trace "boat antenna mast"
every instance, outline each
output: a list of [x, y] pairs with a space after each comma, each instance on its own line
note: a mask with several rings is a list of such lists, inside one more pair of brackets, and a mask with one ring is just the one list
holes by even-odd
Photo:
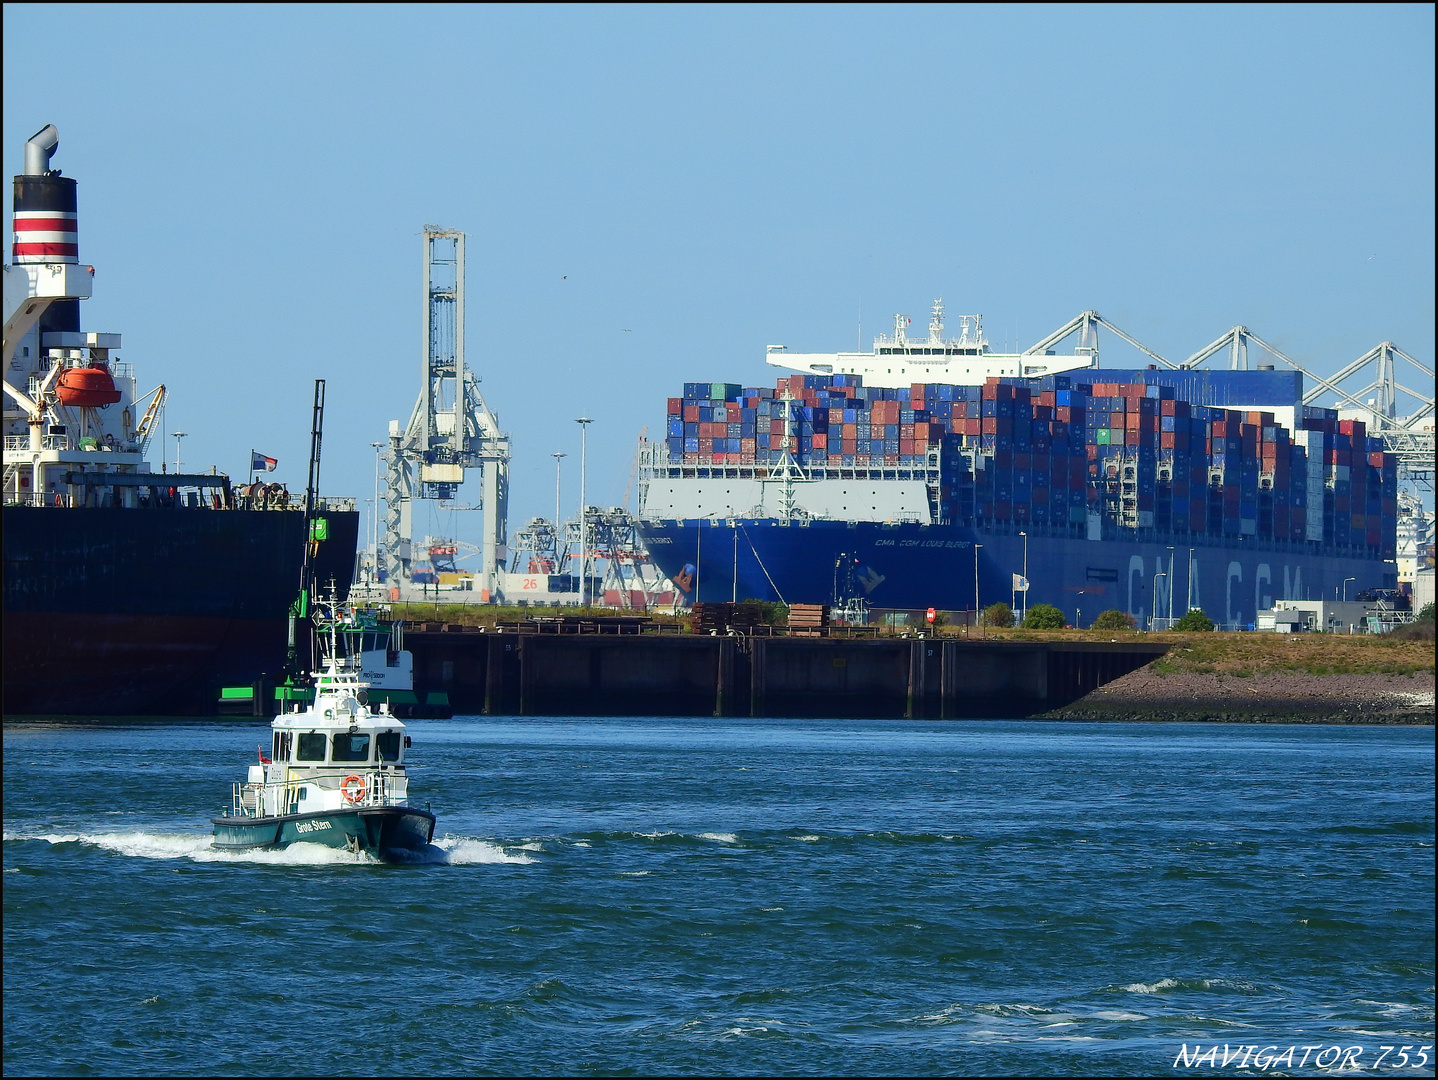
[[292, 674], [297, 671], [296, 620], [308, 618], [311, 612], [313, 566], [312, 562], [319, 540], [316, 527], [325, 391], [325, 379], [316, 379], [312, 415], [312, 433], [308, 473], [304, 507], [304, 544], [298, 594], [290, 610], [288, 625], [288, 669]]

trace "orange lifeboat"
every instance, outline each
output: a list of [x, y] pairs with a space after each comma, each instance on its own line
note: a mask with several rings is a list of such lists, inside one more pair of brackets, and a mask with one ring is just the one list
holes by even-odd
[[91, 407], [101, 407], [118, 402], [122, 396], [108, 370], [102, 366], [66, 368], [59, 377], [56, 392], [59, 402], [68, 406]]

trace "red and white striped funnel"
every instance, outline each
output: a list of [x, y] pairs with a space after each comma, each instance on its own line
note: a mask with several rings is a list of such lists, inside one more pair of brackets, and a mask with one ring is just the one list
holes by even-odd
[[58, 133], [53, 125], [48, 125], [27, 141], [25, 148], [25, 173], [14, 178], [14, 222], [13, 257], [15, 263], [78, 263], [77, 198], [75, 180], [60, 175], [58, 170], [49, 170], [49, 158], [58, 147]]

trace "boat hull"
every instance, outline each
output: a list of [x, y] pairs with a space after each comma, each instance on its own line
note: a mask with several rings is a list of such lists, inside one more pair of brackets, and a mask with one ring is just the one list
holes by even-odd
[[342, 850], [362, 851], [374, 858], [384, 860], [423, 848], [432, 841], [435, 822], [434, 814], [409, 807], [371, 807], [267, 817], [222, 817], [212, 819], [215, 849], [230, 851], [269, 850], [283, 849], [297, 843], [314, 843]]
[[[7, 715], [204, 715], [213, 712], [219, 686], [252, 684], [262, 676], [276, 677], [286, 662], [288, 611], [297, 591], [304, 548], [304, 514], [293, 511], [6, 506], [4, 510], [4, 710]], [[316, 580], [344, 595], [350, 583], [359, 514], [328, 511], [329, 535], [316, 556]]]
[[1376, 557], [1329, 555], [1300, 544], [1266, 546], [1249, 539], [1190, 545], [1179, 541], [1046, 535], [1031, 527], [1027, 541], [1019, 534], [966, 526], [830, 521], [791, 524], [770, 519], [641, 520], [639, 530], [653, 561], [674, 581], [690, 581], [690, 599], [708, 602], [751, 599], [832, 605], [857, 596], [874, 608], [966, 611], [975, 607], [975, 548], [978, 544], [978, 605], [1015, 600], [1015, 577], [1028, 573], [1028, 605], [1053, 604], [1077, 625], [1087, 626], [1103, 610], [1118, 609], [1132, 614], [1143, 626], [1150, 616], [1182, 615], [1190, 602], [1227, 628], [1250, 628], [1275, 599], [1318, 599], [1396, 585], [1396, 567]]

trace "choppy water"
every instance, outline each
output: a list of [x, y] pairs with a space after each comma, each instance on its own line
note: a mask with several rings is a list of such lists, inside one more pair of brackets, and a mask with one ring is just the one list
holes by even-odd
[[[1385, 1047], [1434, 1042], [1434, 734], [1432, 729], [610, 719], [415, 722], [415, 792], [432, 802], [443, 838], [421, 864], [389, 868], [310, 846], [273, 854], [221, 855], [208, 850], [208, 823], [266, 731], [236, 724], [98, 728], [6, 727], [4, 739], [4, 1067], [7, 1073], [952, 1073], [1170, 1073], [1180, 1046], [1363, 1046], [1366, 1065]], [[1390, 1059], [1369, 1072], [1433, 1073], [1431, 1044], [1425, 1066]], [[1237, 1057], [1178, 1072], [1238, 1072]]]

